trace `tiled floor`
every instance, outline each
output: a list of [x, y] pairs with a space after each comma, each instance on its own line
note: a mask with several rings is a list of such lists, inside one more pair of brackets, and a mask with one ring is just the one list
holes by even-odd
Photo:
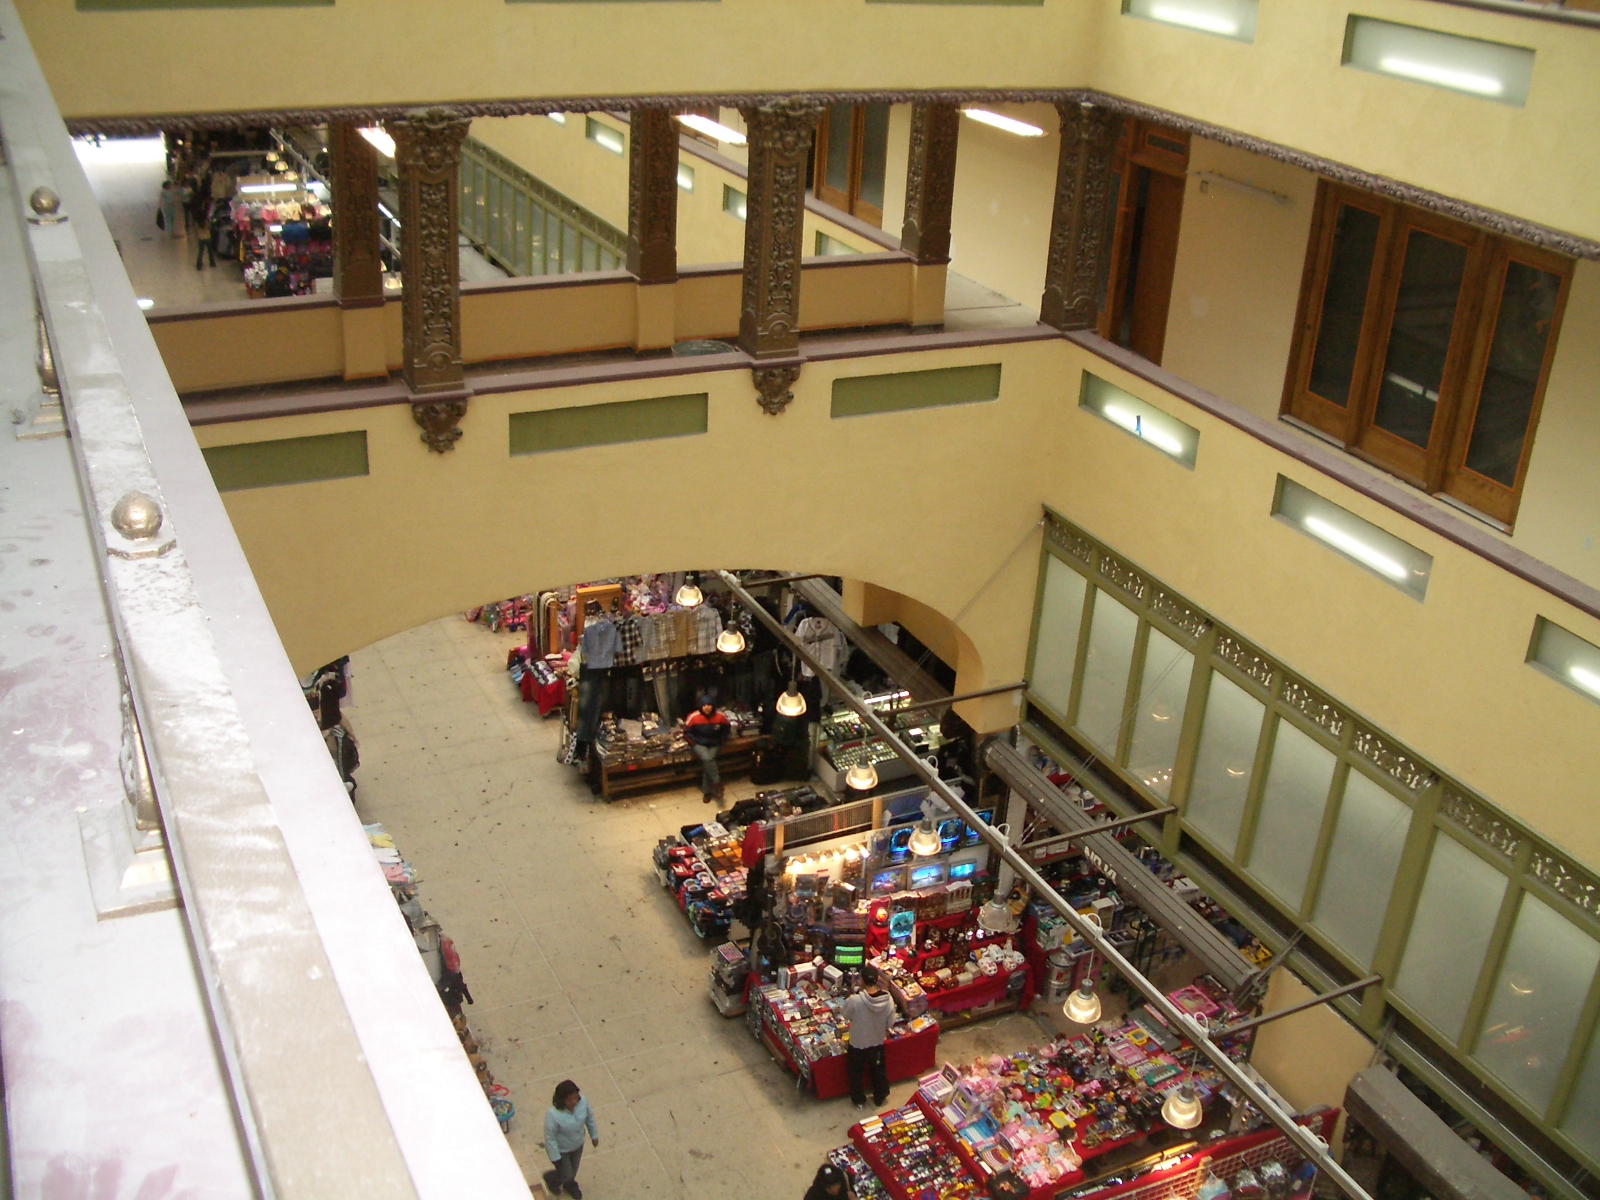
[[[708, 814], [694, 788], [604, 804], [555, 760], [559, 724], [521, 702], [503, 667], [516, 640], [450, 616], [353, 654], [353, 694], [345, 709], [362, 751], [356, 805], [364, 821], [382, 821], [418, 874], [421, 899], [456, 943], [476, 1004], [465, 1010], [495, 1077], [510, 1089], [518, 1110], [509, 1138], [530, 1183], [549, 1165], [542, 1147], [542, 1116], [557, 1081], [571, 1076], [593, 1103], [601, 1128], [600, 1147], [586, 1152], [579, 1181], [595, 1200], [724, 1196], [799, 1197], [828, 1149], [842, 1143], [857, 1114], [847, 1099], [820, 1103], [800, 1093], [738, 1020], [723, 1019], [707, 998], [708, 952], [653, 875], [649, 851], [660, 838]], [[943, 1036], [940, 1055], [956, 1061], [1035, 1044], [1046, 1036], [1031, 1017], [1013, 1014]], [[754, 792], [746, 779], [728, 785], [729, 801]], [[910, 1083], [895, 1086], [891, 1103], [905, 1102]]]

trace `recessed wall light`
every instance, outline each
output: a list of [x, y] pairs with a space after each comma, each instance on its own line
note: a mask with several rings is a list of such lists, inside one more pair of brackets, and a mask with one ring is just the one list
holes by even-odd
[[552, 112], [545, 114], [547, 118], [559, 125], [565, 126], [567, 122], [566, 114], [561, 112]]
[[747, 219], [747, 196], [744, 192], [725, 184], [723, 188], [723, 198], [722, 207], [724, 212], [742, 221]]
[[154, 307], [155, 302], [153, 299], [141, 297], [136, 300], [138, 307], [142, 310], [148, 310]]
[[1419, 600], [1424, 598], [1431, 572], [1432, 556], [1327, 499], [1280, 475], [1272, 511], [1274, 516]]
[[378, 152], [391, 159], [395, 158], [396, 146], [394, 138], [381, 127], [364, 127], [359, 130], [361, 136], [373, 146]]
[[695, 185], [695, 171], [685, 163], [679, 162], [676, 177], [677, 186], [683, 191], [693, 193]]
[[1540, 615], [1536, 619], [1527, 661], [1547, 675], [1596, 703], [1600, 703], [1600, 648]]
[[1535, 54], [1534, 50], [1353, 15], [1348, 18], [1343, 61], [1344, 65], [1516, 106], [1525, 105], [1531, 81]]
[[585, 137], [611, 153], [622, 155], [625, 150], [625, 139], [622, 132], [591, 117], [586, 117]]
[[299, 190], [298, 184], [285, 182], [284, 183], [243, 185], [237, 189], [242, 194], [271, 194], [290, 193]]
[[963, 115], [981, 123], [1021, 137], [1039, 137], [1044, 135], [1044, 129], [1019, 120], [986, 110], [969, 108], [962, 110]]
[[747, 141], [746, 136], [740, 132], [704, 116], [696, 114], [680, 114], [675, 117], [683, 125], [717, 141], [737, 145], [745, 145]]
[[1123, 14], [1244, 42], [1253, 42], [1257, 15], [1258, 0], [1123, 0], [1122, 10]]
[[1079, 406], [1126, 431], [1183, 465], [1193, 470], [1197, 456], [1199, 431], [1091, 373], [1084, 371]]

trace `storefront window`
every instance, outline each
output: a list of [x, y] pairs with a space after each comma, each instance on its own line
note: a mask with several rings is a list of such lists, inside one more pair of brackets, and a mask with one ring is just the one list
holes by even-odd
[[1156, 795], [1165, 798], [1169, 794], [1193, 667], [1193, 654], [1157, 630], [1150, 629], [1129, 754], [1129, 771]]
[[1029, 678], [1030, 689], [1064, 724], [1068, 717], [1085, 593], [1088, 587], [1083, 576], [1053, 556], [1047, 556], [1035, 648]]
[[1474, 1058], [1540, 1113], [1548, 1108], [1600, 958], [1600, 944], [1532, 894], [1525, 894], [1477, 1042]]
[[1353, 767], [1347, 778], [1313, 918], [1316, 925], [1364, 967], [1372, 962], [1410, 825], [1411, 808]]
[[1498, 870], [1449, 836], [1437, 834], [1395, 986], [1396, 993], [1453, 1042], [1459, 1039], [1504, 895], [1506, 879]]
[[1138, 619], [1134, 614], [1106, 591], [1099, 590], [1094, 597], [1088, 648], [1076, 725], [1091, 743], [1099, 748], [1107, 759], [1115, 758], [1123, 715]]
[[1248, 866], [1249, 872], [1293, 911], [1299, 911], [1317, 842], [1335, 764], [1335, 755], [1284, 719], [1280, 717]]
[[1211, 673], [1199, 747], [1184, 816], [1186, 822], [1230, 856], [1234, 856], [1266, 707], [1219, 671]]

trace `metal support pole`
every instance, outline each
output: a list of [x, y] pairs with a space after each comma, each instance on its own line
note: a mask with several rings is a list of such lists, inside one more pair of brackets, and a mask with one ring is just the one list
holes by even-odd
[[1382, 981], [1382, 975], [1374, 974], [1365, 978], [1276, 1011], [1239, 1022], [1211, 1032], [1213, 1038], [1222, 1039], [1310, 1008], [1316, 1007], [1350, 993], [1363, 990]]
[[892, 711], [896, 714], [936, 707], [952, 705], [963, 701], [1021, 690], [1027, 687], [1027, 681], [1023, 680], [1011, 684], [992, 687], [951, 696], [901, 705], [895, 704]]
[[1176, 1031], [1189, 1040], [1240, 1093], [1272, 1122], [1318, 1170], [1326, 1174], [1351, 1200], [1373, 1200], [1369, 1193], [1330, 1156], [1326, 1142], [1286, 1114], [1240, 1066], [1212, 1042], [1206, 1031], [1131, 964], [1115, 946], [1068, 903], [1008, 841], [989, 825], [905, 744], [879, 718], [754, 599], [731, 572], [719, 571], [718, 575], [738, 599], [785, 645], [910, 768], [912, 774], [998, 853], [1003, 861], [1063, 918], [1072, 929], [1143, 994], [1148, 1004]]
[[1039, 852], [1102, 833], [1114, 832], [1151, 819], [1158, 819], [1179, 811], [1178, 806], [1168, 806], [1096, 825], [1092, 828], [1039, 840], [1019, 847], [1024, 852]]

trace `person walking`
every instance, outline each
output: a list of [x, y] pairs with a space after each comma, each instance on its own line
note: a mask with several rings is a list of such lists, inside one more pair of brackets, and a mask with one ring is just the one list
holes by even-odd
[[844, 1171], [836, 1165], [830, 1162], [821, 1165], [802, 1200], [856, 1200], [855, 1194], [850, 1187]]
[[581, 1200], [582, 1193], [575, 1179], [582, 1158], [585, 1130], [593, 1146], [598, 1147], [597, 1124], [592, 1110], [575, 1082], [565, 1079], [556, 1086], [551, 1105], [545, 1117], [545, 1147], [553, 1166], [543, 1176], [547, 1192], [554, 1197], [563, 1192], [574, 1200]]
[[685, 735], [691, 751], [702, 763], [702, 780], [703, 804], [722, 799], [723, 791], [717, 761], [722, 745], [732, 730], [726, 715], [719, 711], [709, 695], [701, 695], [697, 710], [685, 720]]
[[880, 988], [878, 970], [870, 964], [862, 968], [863, 989], [853, 994], [843, 1005], [843, 1014], [848, 1026], [848, 1040], [846, 1068], [852, 1100], [859, 1111], [865, 1105], [864, 1076], [870, 1069], [873, 1085], [873, 1104], [882, 1107], [889, 1095], [884, 1044], [895, 1015], [894, 1000]]
[[205, 259], [209, 251], [210, 265], [214, 268], [216, 264], [215, 237], [209, 220], [212, 204], [210, 197], [197, 190], [193, 203], [191, 215], [195, 233], [198, 240], [196, 270], [202, 270]]
[[172, 179], [168, 178], [162, 182], [158, 205], [158, 226], [171, 237], [178, 238], [183, 236], [183, 223], [180, 218], [179, 205], [179, 193]]

